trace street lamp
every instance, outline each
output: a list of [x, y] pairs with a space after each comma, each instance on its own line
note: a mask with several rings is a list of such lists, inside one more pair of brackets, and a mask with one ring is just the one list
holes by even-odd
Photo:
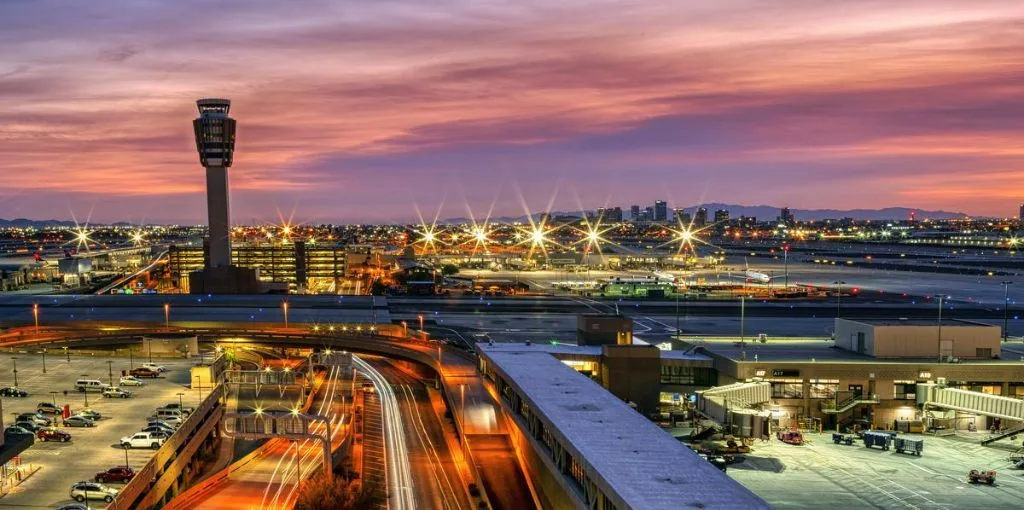
[[418, 317], [420, 334], [423, 335], [424, 333], [424, 318], [423, 314], [419, 314]]
[[169, 322], [170, 304], [168, 303], [163, 304], [165, 319], [165, 327], [166, 329], [170, 329]]
[[131, 370], [134, 368], [133, 363], [133, 350], [130, 344], [128, 350], [129, 351], [130, 369]]
[[837, 290], [836, 295], [837, 299], [836, 318], [840, 318], [840, 307], [841, 301], [842, 285], [847, 283], [844, 281], [834, 281], [832, 284], [837, 286]]
[[66, 356], [67, 362], [70, 363], [70, 357], [69, 350], [69, 346], [66, 345], [62, 347], [65, 352]]
[[129, 463], [129, 459], [128, 455], [129, 447], [128, 445], [122, 445], [125, 455], [125, 467], [128, 468], [130, 467]]
[[16, 363], [17, 359], [16, 357], [11, 357], [10, 359], [12, 360], [13, 364], [14, 386], [18, 388], [18, 379], [17, 374], [18, 372]]
[[784, 244], [783, 248], [784, 256], [784, 270], [785, 278], [784, 280], [786, 289], [788, 290], [788, 253], [790, 249], [789, 244]]
[[113, 387], [112, 374], [112, 365], [113, 361], [111, 360], [107, 360], [108, 368], [109, 385]]
[[[88, 390], [86, 387], [83, 391], [84, 400], [84, 404], [85, 408], [89, 408], [88, 397]], [[88, 377], [88, 374], [82, 374], [80, 375], [84, 378]]]
[[1011, 281], [1004, 281], [1000, 283], [1004, 286], [1004, 295], [1003, 318], [1003, 342], [1006, 342], [1008, 339], [1008, 286], [1014, 283]]
[[181, 410], [183, 409], [183, 405], [182, 398], [185, 394], [184, 392], [179, 392], [175, 394], [179, 397], [179, 410]]
[[50, 391], [52, 402], [53, 405], [56, 409], [56, 395], [59, 393], [56, 391]]
[[287, 330], [288, 326], [288, 304], [287, 300], [282, 302], [282, 306], [284, 321], [284, 326]]
[[35, 327], [35, 333], [38, 337], [39, 333], [39, 309], [38, 304], [33, 304], [33, 312]]
[[46, 351], [46, 347], [41, 350], [42, 358], [42, 370], [43, 374], [46, 374], [47, 372], [45, 360]]

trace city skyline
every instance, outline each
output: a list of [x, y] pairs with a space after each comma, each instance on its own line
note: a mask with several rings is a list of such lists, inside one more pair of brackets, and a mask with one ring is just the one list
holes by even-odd
[[116, 6], [110, 1], [43, 9], [38, 1], [0, 5], [0, 41], [9, 49], [0, 60], [0, 169], [5, 177], [0, 218], [63, 219], [92, 209], [92, 221], [203, 223], [203, 172], [195, 166], [190, 129], [195, 96], [231, 96], [239, 120], [239, 158], [232, 170], [233, 208], [238, 220], [274, 220], [276, 208], [313, 222], [384, 222], [412, 220], [410, 204], [442, 217], [494, 215], [645, 204], [661, 199], [688, 207], [712, 200], [787, 205], [795, 209], [910, 207], [1000, 217], [1013, 216], [1024, 193], [1007, 184], [1020, 177], [1020, 90], [1023, 6], [1012, 2], [903, 2], [897, 8], [877, 1], [831, 6], [737, 1], [718, 8], [640, 2], [627, 9], [617, 2], [569, 2], [547, 10], [537, 1], [497, 8], [451, 0], [433, 8], [413, 3], [290, 6], [269, 2], [227, 2], [203, 7], [208, 16], [195, 18], [193, 2]]

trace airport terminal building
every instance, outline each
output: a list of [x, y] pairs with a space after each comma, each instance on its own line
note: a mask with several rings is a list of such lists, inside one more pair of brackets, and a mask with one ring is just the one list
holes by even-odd
[[[858, 422], [882, 427], [900, 420], [918, 420], [924, 417], [917, 405], [917, 385], [944, 382], [946, 386], [994, 395], [1024, 398], [1024, 347], [1001, 345], [999, 327], [964, 321], [947, 321], [940, 326], [934, 321], [894, 320], [856, 320], [836, 319], [836, 341], [805, 339], [738, 342], [734, 340], [703, 340], [683, 343], [690, 348], [713, 359], [718, 385], [749, 381], [763, 381], [771, 384], [770, 414], [780, 427], [816, 422], [826, 429]], [[969, 422], [980, 428], [990, 426], [984, 416], [973, 416], [968, 413], [943, 414], [939, 411], [929, 411], [929, 417], [959, 421], [958, 427], [966, 428]]]

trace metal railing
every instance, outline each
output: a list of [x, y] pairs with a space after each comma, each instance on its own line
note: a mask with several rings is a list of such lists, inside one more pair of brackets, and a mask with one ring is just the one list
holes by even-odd
[[204, 439], [210, 433], [220, 420], [223, 410], [220, 401], [224, 388], [223, 384], [218, 384], [177, 430], [168, 439], [154, 455], [121, 490], [109, 508], [124, 509], [148, 508], [164, 497], [167, 490], [179, 475], [181, 470], [190, 460], [198, 445], [195, 439]]

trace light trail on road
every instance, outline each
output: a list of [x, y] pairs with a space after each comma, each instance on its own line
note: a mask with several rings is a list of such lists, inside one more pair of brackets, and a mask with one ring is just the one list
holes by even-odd
[[407, 510], [416, 508], [413, 492], [412, 474], [405, 440], [403, 423], [396, 395], [387, 381], [373, 366], [353, 354], [352, 359], [362, 372], [373, 384], [378, 393], [382, 406], [385, 443], [385, 455], [387, 459], [389, 494], [394, 496], [389, 499], [388, 510]]

